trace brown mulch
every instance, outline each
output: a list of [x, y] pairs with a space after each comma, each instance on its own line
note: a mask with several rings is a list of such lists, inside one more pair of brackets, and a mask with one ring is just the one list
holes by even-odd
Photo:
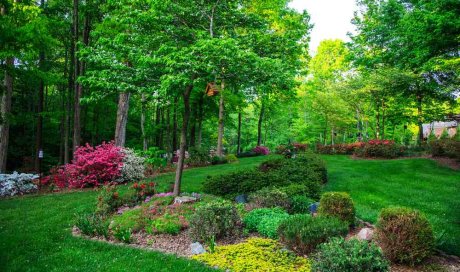
[[445, 166], [454, 170], [460, 170], [460, 162], [454, 159], [445, 157], [432, 157], [431, 159], [435, 161], [439, 164], [443, 166]]

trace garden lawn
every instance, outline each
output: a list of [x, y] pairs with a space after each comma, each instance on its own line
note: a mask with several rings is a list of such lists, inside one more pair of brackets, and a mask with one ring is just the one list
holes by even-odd
[[366, 221], [375, 223], [380, 209], [385, 207], [398, 205], [414, 208], [423, 212], [432, 224], [439, 243], [439, 248], [448, 253], [460, 256], [460, 172], [438, 165], [435, 161], [428, 159], [369, 160], [354, 160], [347, 156], [326, 156], [322, 157], [327, 163], [329, 181], [325, 187], [326, 191], [342, 191], [349, 192], [354, 201], [358, 217]]

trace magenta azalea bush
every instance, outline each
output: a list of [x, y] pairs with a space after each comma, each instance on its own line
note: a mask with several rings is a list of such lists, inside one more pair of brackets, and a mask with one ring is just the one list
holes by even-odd
[[252, 151], [257, 154], [264, 155], [268, 155], [270, 152], [268, 147], [262, 146], [258, 146], [256, 147], [252, 150]]

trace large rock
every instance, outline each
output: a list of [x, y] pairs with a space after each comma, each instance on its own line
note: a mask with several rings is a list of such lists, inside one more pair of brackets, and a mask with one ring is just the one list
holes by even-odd
[[362, 228], [356, 236], [359, 240], [363, 240], [370, 241], [373, 239], [374, 231], [373, 229], [369, 228]]
[[179, 196], [181, 197], [175, 197], [174, 202], [174, 203], [181, 204], [185, 203], [189, 203], [197, 201], [197, 198], [196, 197], [186, 196]]
[[248, 202], [248, 196], [246, 194], [242, 194], [235, 197], [235, 202], [237, 203], [241, 203], [243, 204]]
[[199, 242], [195, 242], [190, 245], [191, 254], [194, 255], [206, 253], [206, 251], [203, 246]]

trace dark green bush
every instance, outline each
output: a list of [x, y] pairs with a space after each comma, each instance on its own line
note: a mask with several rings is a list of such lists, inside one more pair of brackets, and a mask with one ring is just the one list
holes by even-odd
[[310, 213], [310, 205], [316, 202], [314, 200], [303, 195], [296, 195], [290, 198], [289, 212], [292, 214], [306, 214]]
[[225, 164], [227, 163], [227, 159], [225, 157], [213, 156], [211, 159], [211, 163], [212, 165]]
[[307, 186], [304, 184], [299, 184], [293, 183], [286, 186], [278, 188], [284, 192], [290, 197], [300, 195], [306, 196], [309, 194], [309, 190]]
[[317, 254], [315, 254], [314, 261], [312, 267], [312, 271], [317, 272], [327, 271], [330, 272], [381, 272], [389, 271], [389, 262], [385, 259], [381, 250], [376, 244], [354, 239], [346, 240], [342, 238], [333, 238], [328, 242], [320, 245]]
[[256, 231], [262, 235], [270, 238], [274, 239], [278, 238], [277, 230], [280, 223], [290, 216], [281, 208], [277, 207], [278, 208], [267, 208], [255, 209], [248, 213], [244, 218], [244, 223], [247, 230], [251, 232]]
[[205, 242], [214, 237], [217, 239], [227, 237], [232, 237], [240, 235], [241, 231], [241, 218], [240, 218], [236, 207], [229, 202], [225, 201], [214, 201], [198, 207], [190, 220], [190, 236], [195, 241]]
[[188, 152], [189, 152], [189, 157], [190, 158], [186, 159], [186, 164], [192, 166], [205, 166], [209, 164], [211, 159], [209, 155], [209, 151], [208, 151], [204, 149], [194, 148], [190, 148]]
[[355, 210], [353, 202], [349, 194], [344, 192], [325, 192], [321, 197], [318, 212], [320, 215], [329, 216], [335, 216], [342, 220], [348, 222], [351, 226], [355, 221]]
[[372, 158], [386, 158], [390, 159], [399, 157], [404, 155], [405, 149], [404, 147], [389, 140], [370, 140], [361, 147], [356, 149], [355, 150], [354, 154], [359, 157]]
[[102, 236], [106, 238], [109, 236], [109, 223], [104, 216], [97, 214], [81, 214], [77, 216], [75, 225], [81, 232], [83, 234], [90, 236]]
[[436, 140], [430, 143], [431, 154], [436, 157], [448, 157], [460, 160], [460, 141], [453, 139], [442, 139], [440, 140]]
[[395, 262], [400, 263], [406, 263], [412, 265], [416, 264], [420, 262], [431, 255], [433, 251], [435, 240], [432, 228], [425, 216], [416, 210], [402, 207], [395, 207], [391, 208], [382, 209], [378, 219], [376, 233], [377, 240], [382, 248], [386, 257]]
[[261, 154], [251, 151], [245, 151], [247, 152], [242, 152], [236, 155], [239, 158], [252, 157], [261, 156]]
[[321, 183], [326, 182], [327, 178], [326, 170], [322, 161], [317, 156], [310, 154], [305, 154], [292, 159], [280, 159], [270, 160], [256, 169], [241, 171], [219, 176], [209, 177], [203, 185], [204, 192], [208, 193], [232, 198], [238, 194], [254, 192], [266, 187], [281, 187], [293, 184], [302, 184], [306, 186], [306, 196], [315, 199], [319, 198]]
[[278, 228], [278, 233], [280, 240], [288, 246], [292, 250], [300, 254], [307, 254], [313, 251], [318, 245], [327, 241], [330, 237], [347, 235], [348, 230], [348, 226], [346, 223], [335, 217], [327, 217], [319, 216], [315, 217], [305, 214], [300, 214], [298, 215], [294, 215], [283, 221]]
[[282, 191], [276, 188], [264, 188], [260, 190], [250, 194], [249, 197], [249, 202], [252, 207], [259, 208], [263, 208], [280, 207], [286, 209], [288, 209], [290, 205], [290, 201], [288, 195]]

